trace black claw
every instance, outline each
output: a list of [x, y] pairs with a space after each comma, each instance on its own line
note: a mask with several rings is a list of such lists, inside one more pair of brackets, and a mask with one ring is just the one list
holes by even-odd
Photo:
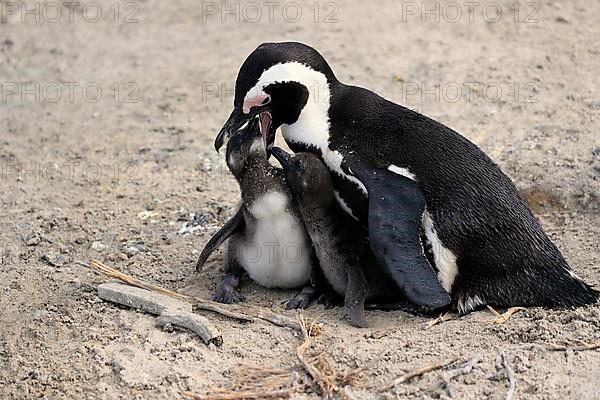
[[288, 300], [284, 303], [284, 306], [286, 310], [297, 309], [305, 309], [309, 306], [311, 299], [304, 296], [302, 296], [298, 295]]

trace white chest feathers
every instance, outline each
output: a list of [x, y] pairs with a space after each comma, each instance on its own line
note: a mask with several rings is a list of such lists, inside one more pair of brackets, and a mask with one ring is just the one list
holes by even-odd
[[288, 197], [279, 192], [270, 192], [257, 200], [248, 210], [255, 219], [254, 227], [246, 230], [245, 245], [240, 247], [242, 254], [237, 255], [240, 263], [254, 281], [263, 286], [271, 288], [294, 288], [299, 287], [307, 283], [310, 277], [311, 265], [311, 244], [301, 220], [292, 215], [289, 211]]

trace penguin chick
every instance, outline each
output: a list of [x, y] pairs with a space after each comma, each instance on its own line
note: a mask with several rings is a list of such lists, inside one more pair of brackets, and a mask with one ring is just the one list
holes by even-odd
[[286, 178], [313, 244], [323, 274], [336, 293], [344, 297], [345, 310], [353, 325], [360, 327], [368, 327], [364, 312], [366, 300], [378, 299], [399, 300], [401, 296], [398, 288], [394, 285], [392, 280], [377, 264], [370, 249], [366, 230], [340, 208], [335, 197], [331, 176], [325, 164], [313, 153], [297, 153], [293, 156], [274, 146], [272, 153], [282, 166], [286, 174]]
[[[301, 287], [309, 282], [312, 267], [311, 255], [312, 251], [311, 243], [300, 216], [294, 207], [292, 195], [287, 185], [282, 171], [269, 163], [264, 140], [259, 132], [258, 119], [252, 119], [245, 128], [237, 132], [228, 142], [226, 154], [226, 163], [240, 186], [242, 202], [237, 212], [209, 241], [201, 253], [196, 266], [197, 271], [201, 271], [204, 264], [212, 252], [227, 240], [223, 268], [226, 275], [212, 299], [224, 303], [238, 302], [244, 299], [239, 290], [242, 275], [245, 271], [252, 280], [267, 288], [296, 288]], [[307, 306], [314, 291], [304, 290], [298, 294], [299, 299], [293, 299], [288, 303], [288, 307], [303, 308]]]

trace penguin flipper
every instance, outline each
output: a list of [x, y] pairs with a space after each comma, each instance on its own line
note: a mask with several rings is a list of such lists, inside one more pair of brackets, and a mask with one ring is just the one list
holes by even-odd
[[362, 182], [368, 193], [368, 226], [370, 245], [378, 264], [389, 273], [407, 298], [416, 304], [435, 309], [448, 305], [451, 300], [449, 295], [441, 285], [433, 268], [426, 258], [420, 239], [421, 219], [425, 206], [425, 198], [413, 180], [380, 168], [375, 168], [363, 162], [353, 153], [345, 156], [341, 167]]
[[212, 236], [202, 251], [197, 261], [196, 268], [196, 272], [201, 272], [206, 261], [211, 254], [226, 240], [232, 235], [245, 227], [244, 213], [243, 210], [244, 206], [241, 204], [236, 213]]

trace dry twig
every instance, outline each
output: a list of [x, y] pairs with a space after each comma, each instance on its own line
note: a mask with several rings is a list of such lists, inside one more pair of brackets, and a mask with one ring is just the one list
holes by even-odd
[[577, 339], [578, 340], [566, 341], [561, 344], [557, 344], [547, 343], [546, 346], [548, 350], [559, 351], [565, 351], [569, 349], [576, 351], [592, 350], [600, 348], [600, 341], [590, 343]]
[[430, 328], [434, 326], [443, 322], [449, 321], [449, 320], [453, 319], [453, 316], [448, 312], [447, 312], [443, 314], [439, 314], [441, 315], [435, 319], [428, 322], [427, 323], [428, 328]]
[[513, 307], [509, 308], [506, 312], [502, 314], [498, 313], [495, 309], [488, 305], [487, 306], [488, 310], [494, 314], [496, 318], [493, 319], [488, 322], [488, 324], [502, 324], [508, 320], [512, 315], [520, 311], [523, 311], [527, 309], [523, 307]]
[[506, 355], [504, 351], [501, 351], [502, 361], [502, 362], [507, 374], [509, 386], [506, 395], [505, 399], [508, 400], [512, 400], [514, 393], [516, 385], [515, 381], [514, 372], [510, 366], [507, 359]]
[[443, 383], [442, 387], [447, 391], [449, 397], [453, 397], [453, 393], [451, 385], [451, 380], [456, 377], [461, 375], [465, 375], [471, 372], [482, 357], [481, 353], [477, 353], [476, 355], [466, 362], [461, 366], [457, 368], [449, 370], [443, 377]]
[[409, 372], [402, 376], [395, 379], [391, 382], [380, 389], [379, 391], [382, 392], [389, 390], [400, 384], [410, 380], [415, 377], [420, 376], [428, 372], [443, 368], [457, 361], [459, 359], [456, 357], [440, 362], [436, 363], [413, 370]]
[[461, 366], [457, 368], [447, 371], [446, 378], [448, 381], [456, 377], [461, 375], [465, 375], [471, 372], [477, 363], [482, 359], [482, 353], [478, 353]]
[[182, 294], [167, 289], [141, 280], [121, 272], [104, 264], [97, 260], [92, 260], [89, 265], [82, 262], [76, 262], [80, 265], [91, 268], [106, 275], [120, 280], [130, 285], [157, 292], [174, 298], [192, 303], [195, 308], [217, 313], [226, 317], [246, 322], [253, 322], [259, 319], [273, 324], [278, 326], [287, 327], [296, 330], [301, 331], [300, 325], [292, 319], [282, 315], [273, 312], [263, 307], [248, 305], [227, 305]]

